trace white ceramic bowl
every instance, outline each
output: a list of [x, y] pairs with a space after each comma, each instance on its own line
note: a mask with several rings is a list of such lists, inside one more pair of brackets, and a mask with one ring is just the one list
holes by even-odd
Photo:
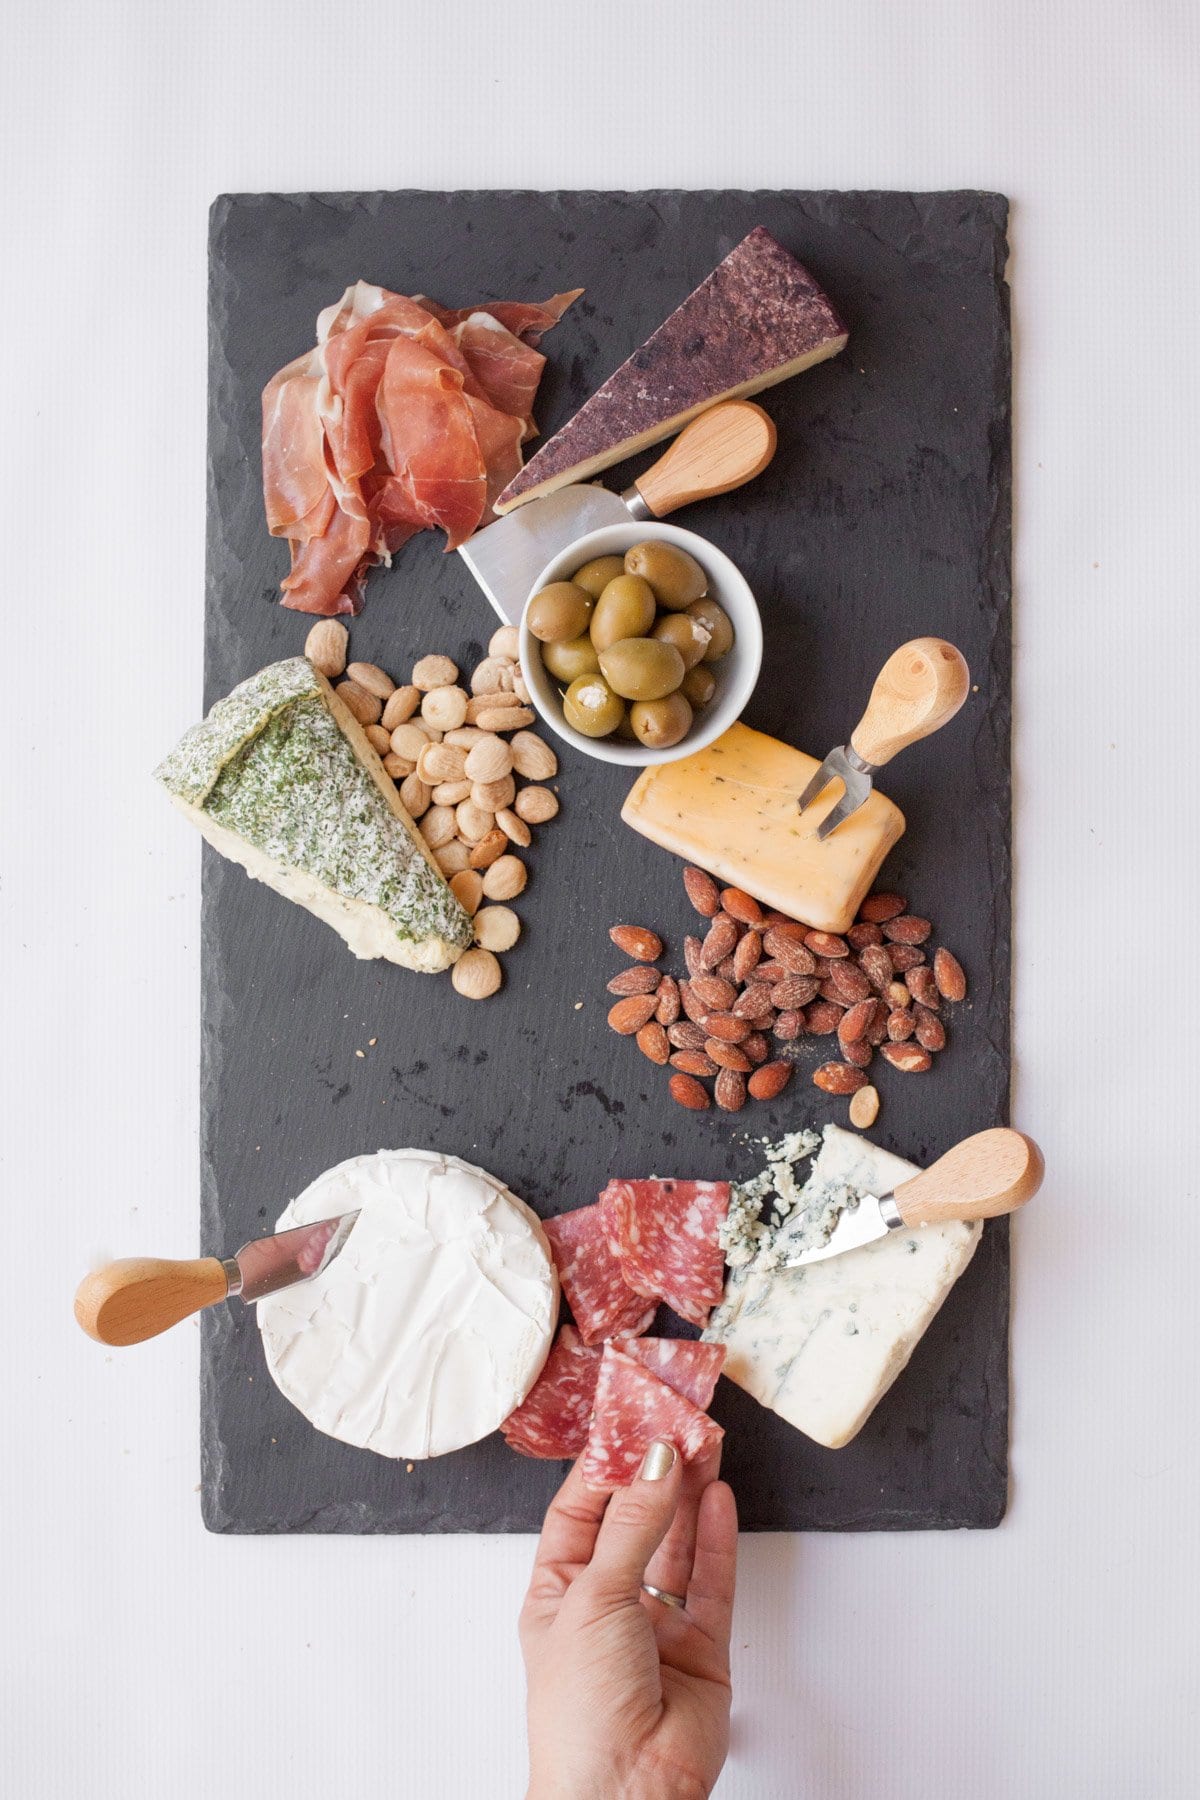
[[[559, 737], [595, 759], [636, 767], [670, 762], [690, 755], [720, 737], [743, 712], [758, 678], [762, 656], [762, 628], [758, 608], [748, 583], [730, 559], [702, 537], [669, 523], [632, 521], [596, 530], [574, 541], [542, 570], [527, 600], [520, 624], [520, 662], [536, 710]], [[696, 712], [692, 727], [680, 743], [669, 748], [655, 749], [618, 739], [593, 739], [573, 729], [564, 719], [559, 685], [542, 664], [539, 645], [527, 624], [529, 599], [552, 582], [569, 579], [583, 564], [602, 555], [619, 554], [648, 539], [663, 539], [692, 554], [708, 575], [708, 592], [728, 613], [734, 629], [734, 646], [725, 658], [711, 665], [718, 687], [707, 707]]]

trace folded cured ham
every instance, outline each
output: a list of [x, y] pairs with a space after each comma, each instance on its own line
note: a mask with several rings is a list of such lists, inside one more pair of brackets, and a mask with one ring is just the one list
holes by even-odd
[[262, 443], [264, 499], [269, 531], [289, 541], [292, 568], [282, 584], [284, 606], [324, 616], [361, 611], [368, 569], [389, 559], [416, 532], [437, 526], [453, 550], [491, 517], [493, 502], [522, 466], [521, 444], [536, 434], [532, 409], [545, 360], [536, 345], [582, 290], [559, 294], [542, 303], [494, 302], [456, 311], [359, 281], [318, 316], [316, 347], [282, 368], [264, 388]]

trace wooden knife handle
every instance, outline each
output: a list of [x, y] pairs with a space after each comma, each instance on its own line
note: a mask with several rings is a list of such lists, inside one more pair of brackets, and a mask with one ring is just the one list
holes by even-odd
[[1044, 1160], [1038, 1147], [1030, 1138], [1012, 1128], [994, 1128], [974, 1135], [959, 1143], [928, 1168], [895, 1188], [893, 1198], [905, 1224], [912, 1226], [956, 1220], [972, 1221], [1009, 1213], [1024, 1205], [1039, 1190], [1044, 1174]]
[[84, 1278], [77, 1291], [73, 1308], [79, 1325], [92, 1337], [110, 1346], [124, 1346], [151, 1338], [193, 1314], [227, 1298], [228, 1280], [222, 1261], [212, 1258], [177, 1261], [142, 1257], [116, 1261]]
[[694, 418], [673, 441], [663, 455], [634, 483], [653, 516], [661, 519], [684, 505], [736, 489], [759, 475], [773, 457], [777, 442], [776, 426], [770, 416], [757, 404], [742, 399], [718, 403]]
[[866, 709], [850, 740], [851, 748], [865, 761], [877, 767], [887, 763], [900, 750], [936, 731], [953, 717], [965, 702], [970, 686], [969, 669], [961, 653], [949, 642], [930, 637], [908, 641], [890, 656], [876, 680]]

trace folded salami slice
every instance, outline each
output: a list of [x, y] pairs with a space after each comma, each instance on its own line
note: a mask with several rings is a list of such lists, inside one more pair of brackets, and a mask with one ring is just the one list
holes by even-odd
[[[694, 1340], [640, 1337], [622, 1341], [621, 1348], [625, 1353], [699, 1408], [705, 1411], [711, 1402], [724, 1359], [724, 1346]], [[721, 1353], [713, 1357], [713, 1350]]]
[[[523, 1403], [502, 1423], [501, 1430], [510, 1447], [524, 1455], [547, 1459], [578, 1457], [586, 1445], [602, 1352], [599, 1346], [585, 1345], [575, 1327], [568, 1323], [562, 1326], [537, 1381]], [[693, 1349], [721, 1349], [717, 1346], [688, 1345]]]
[[723, 1438], [723, 1430], [700, 1409], [613, 1342], [604, 1345], [587, 1445], [582, 1456], [582, 1475], [589, 1486], [605, 1492], [631, 1483], [650, 1443], [656, 1437], [671, 1441], [686, 1462], [694, 1461], [716, 1448]]
[[601, 1196], [610, 1248], [617, 1257], [624, 1280], [635, 1293], [662, 1298], [679, 1316], [701, 1326], [706, 1323], [710, 1309], [721, 1300], [724, 1283], [724, 1253], [718, 1242], [718, 1229], [729, 1209], [730, 1189], [729, 1183], [651, 1179], [609, 1183]]
[[633, 1291], [623, 1277], [621, 1267], [611, 1249], [600, 1203], [595, 1203], [544, 1221], [561, 1284], [584, 1343], [590, 1346], [611, 1337], [637, 1336], [646, 1330], [654, 1318], [655, 1303], [647, 1304], [647, 1296]]

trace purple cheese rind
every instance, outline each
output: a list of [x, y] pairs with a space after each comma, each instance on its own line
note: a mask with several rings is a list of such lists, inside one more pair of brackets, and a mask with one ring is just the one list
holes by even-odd
[[551, 437], [507, 485], [495, 505], [500, 513], [573, 481], [581, 481], [675, 433], [692, 417], [720, 400], [753, 394], [841, 351], [847, 340], [847, 329], [812, 275], [761, 226], [750, 232], [647, 340], [601, 386], [564, 427]]

